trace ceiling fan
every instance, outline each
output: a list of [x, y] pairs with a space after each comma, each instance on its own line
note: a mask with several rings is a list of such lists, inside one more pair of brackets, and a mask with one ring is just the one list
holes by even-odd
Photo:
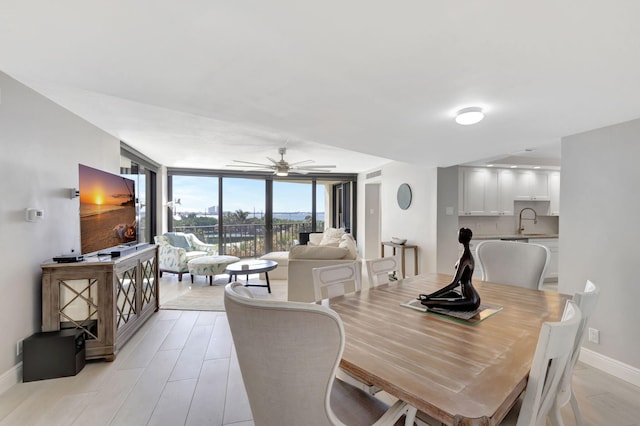
[[272, 164], [266, 164], [237, 160], [233, 160], [234, 164], [228, 165], [231, 167], [238, 167], [249, 168], [259, 170], [273, 171], [276, 176], [288, 176], [289, 173], [302, 174], [306, 174], [312, 172], [328, 172], [328, 169], [335, 168], [335, 165], [315, 165], [313, 160], [306, 160], [293, 163], [289, 163], [283, 159], [286, 152], [286, 148], [283, 147], [278, 149], [281, 159], [277, 161], [269, 157], [266, 157]]

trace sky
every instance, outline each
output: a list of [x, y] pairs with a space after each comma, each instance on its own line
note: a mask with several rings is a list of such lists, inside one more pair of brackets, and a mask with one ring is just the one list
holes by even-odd
[[119, 175], [106, 172], [79, 164], [79, 181], [80, 203], [103, 205], [120, 205], [133, 197], [134, 186], [134, 182], [128, 181]]
[[[218, 205], [218, 177], [173, 176], [173, 200], [180, 199], [181, 204], [177, 206], [177, 212], [204, 212], [210, 207]], [[223, 178], [224, 196], [223, 204], [224, 211], [234, 211], [239, 209], [253, 213], [265, 212], [265, 180], [260, 180], [237, 178]], [[312, 208], [311, 183], [282, 182], [274, 181], [274, 212], [311, 212]], [[324, 211], [324, 199], [325, 189], [323, 185], [317, 185], [317, 192], [318, 212]]]

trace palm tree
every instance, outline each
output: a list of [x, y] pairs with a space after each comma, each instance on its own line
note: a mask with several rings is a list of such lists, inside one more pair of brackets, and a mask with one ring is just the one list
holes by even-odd
[[246, 211], [241, 210], [243, 209], [237, 209], [232, 215], [235, 224], [244, 224], [249, 222], [248, 215], [249, 217], [250, 212]]

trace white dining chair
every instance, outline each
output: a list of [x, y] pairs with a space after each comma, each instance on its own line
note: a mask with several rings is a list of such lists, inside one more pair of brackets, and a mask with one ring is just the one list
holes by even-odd
[[599, 288], [592, 282], [588, 280], [585, 286], [584, 291], [575, 293], [573, 299], [581, 311], [582, 317], [575, 340], [573, 351], [558, 389], [556, 401], [551, 412], [551, 418], [552, 424], [557, 426], [563, 424], [561, 418], [560, 409], [570, 402], [577, 426], [580, 426], [584, 424], [578, 403], [572, 387], [572, 380], [574, 367], [578, 360], [587, 327], [590, 319], [595, 311], [599, 297]]
[[574, 349], [574, 343], [581, 319], [581, 313], [575, 301], [570, 300], [566, 303], [561, 322], [544, 322], [541, 328], [536, 348], [516, 425], [521, 426], [544, 426], [557, 397], [558, 388]]
[[312, 269], [314, 288], [314, 297], [316, 302], [319, 302], [326, 298], [330, 298], [340, 296], [345, 294], [346, 283], [351, 282], [355, 282], [355, 291], [360, 291], [362, 288], [362, 283], [361, 268], [357, 267], [356, 261], [353, 262], [343, 263]]
[[389, 283], [389, 273], [393, 273], [397, 279], [403, 279], [399, 257], [397, 256], [390, 256], [367, 260], [365, 261], [368, 279], [370, 288]]
[[549, 249], [544, 246], [538, 244], [496, 240], [481, 241], [476, 247], [477, 259], [483, 271], [482, 280], [503, 284], [509, 284], [532, 289], [541, 289], [549, 262], [550, 254]]
[[[354, 282], [355, 291], [360, 291], [362, 287], [361, 269], [357, 267], [356, 262], [346, 263], [333, 265], [312, 269], [315, 302], [320, 304], [324, 298], [329, 299], [339, 296], [346, 294], [346, 283], [350, 282]], [[373, 395], [381, 390], [371, 384], [362, 382], [349, 374], [340, 367], [336, 373], [338, 379]]]
[[342, 322], [337, 313], [324, 306], [311, 303], [291, 302], [255, 299], [238, 283], [230, 283], [225, 287], [224, 304], [242, 376], [248, 397], [254, 424], [259, 425], [342, 425], [346, 424], [379, 425], [392, 425], [404, 415], [409, 414], [405, 419], [413, 424], [414, 409], [399, 400], [389, 407], [378, 399], [334, 378], [343, 354], [345, 343], [345, 334]]

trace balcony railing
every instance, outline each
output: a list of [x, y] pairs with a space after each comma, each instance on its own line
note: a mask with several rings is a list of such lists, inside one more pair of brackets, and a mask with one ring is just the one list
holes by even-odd
[[[240, 257], [258, 257], [267, 253], [266, 240], [266, 226], [262, 224], [234, 224], [222, 226], [222, 243], [219, 244], [219, 225], [201, 226], [184, 226], [174, 225], [174, 231], [178, 232], [193, 233], [203, 242], [218, 245], [218, 253]], [[300, 232], [311, 232], [311, 223], [294, 222], [292, 223], [280, 223], [273, 225], [272, 240], [270, 251], [288, 251], [298, 237]]]

